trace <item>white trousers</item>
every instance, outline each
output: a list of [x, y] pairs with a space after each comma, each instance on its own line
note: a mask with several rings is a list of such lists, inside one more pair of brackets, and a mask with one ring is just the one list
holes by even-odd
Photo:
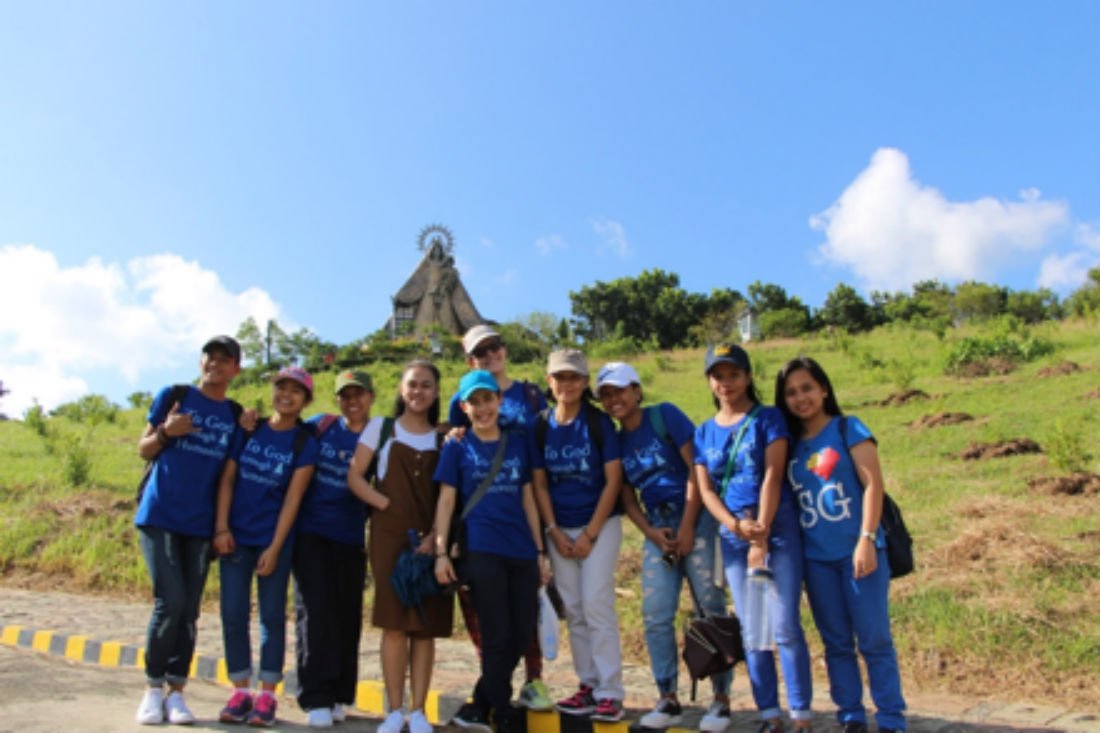
[[[552, 541], [548, 543], [556, 584], [565, 606], [572, 658], [576, 674], [582, 684], [592, 687], [595, 699], [610, 698], [622, 701], [625, 696], [622, 679], [622, 658], [618, 619], [615, 607], [615, 574], [622, 537], [622, 521], [620, 516], [613, 516], [605, 522], [588, 557], [582, 560], [561, 557]], [[561, 528], [567, 536], [575, 540], [584, 528]]]

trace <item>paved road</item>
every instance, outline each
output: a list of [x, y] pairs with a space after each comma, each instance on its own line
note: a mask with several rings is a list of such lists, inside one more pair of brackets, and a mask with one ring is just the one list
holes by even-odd
[[[125, 645], [140, 646], [149, 609], [143, 604], [53, 592], [42, 593], [0, 588], [0, 625], [6, 645], [0, 645], [0, 732], [151, 730], [134, 724], [133, 717], [143, 684], [141, 670], [126, 664]], [[1100, 733], [1100, 715], [1024, 703], [945, 696], [910, 694], [911, 730], [915, 733], [1013, 733], [1035, 732]], [[432, 685], [440, 691], [435, 719], [446, 720], [471, 688], [476, 674], [475, 658], [467, 640], [441, 640]], [[191, 707], [201, 719], [196, 729], [241, 729], [208, 721], [226, 700], [226, 688], [197, 679], [187, 687]], [[89, 644], [89, 649], [100, 647], [108, 666], [65, 660], [63, 638], [84, 634], [89, 640], [121, 642], [123, 648]], [[757, 730], [743, 667], [738, 670], [734, 685], [734, 719], [729, 732]], [[623, 672], [628, 690], [627, 706], [639, 709], [651, 704], [649, 670], [629, 664]], [[376, 635], [367, 628], [361, 647], [361, 677], [375, 685], [380, 678]], [[570, 660], [564, 655], [547, 664], [545, 678], [555, 692], [564, 693], [574, 684]], [[220, 654], [220, 631], [215, 614], [207, 613], [201, 620], [199, 653], [214, 656]], [[823, 685], [819, 684], [815, 701], [817, 733], [836, 731], [829, 712], [832, 708]], [[304, 728], [305, 718], [291, 697], [283, 698], [280, 709], [280, 729]], [[344, 731], [374, 731], [378, 712], [367, 705], [359, 717], [338, 727]], [[39, 651], [30, 650], [32, 631], [56, 630], [52, 645], [39, 634]]]

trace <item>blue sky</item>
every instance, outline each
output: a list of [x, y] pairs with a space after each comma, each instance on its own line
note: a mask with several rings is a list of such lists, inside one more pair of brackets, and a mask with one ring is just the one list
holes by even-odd
[[969, 279], [1069, 293], [1100, 258], [1100, 5], [1090, 0], [1044, 3], [982, 0], [962, 3], [650, 2], [0, 3], [0, 378], [11, 391], [0, 410], [18, 416], [33, 397], [49, 406], [92, 390], [115, 398], [193, 375], [197, 348], [208, 333], [233, 331], [248, 314], [306, 328], [341, 343], [375, 331], [388, 317], [391, 297], [420, 260], [415, 241], [422, 227], [439, 222], [453, 230], [462, 278], [484, 315], [505, 321], [537, 310], [569, 315], [568, 291], [654, 267], [674, 271], [692, 292], [774, 281], [815, 307], [842, 280], [860, 288], [903, 288], [920, 278]]

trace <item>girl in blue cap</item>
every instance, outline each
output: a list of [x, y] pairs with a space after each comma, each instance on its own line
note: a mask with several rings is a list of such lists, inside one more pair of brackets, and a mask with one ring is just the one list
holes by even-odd
[[890, 575], [880, 520], [885, 490], [874, 435], [857, 417], [844, 418], [827, 374], [815, 360], [801, 356], [786, 363], [777, 376], [774, 396], [795, 438], [789, 465], [789, 478], [801, 508], [800, 517], [804, 535], [806, 589], [814, 619], [823, 640], [832, 700], [838, 707], [837, 718], [846, 733], [866, 733], [868, 729], [857, 650], [865, 663], [872, 698], [877, 708], [876, 719], [880, 733], [893, 733], [907, 729], [896, 651], [891, 636], [888, 602]]
[[524, 729], [510, 703], [512, 673], [535, 632], [538, 585], [549, 580], [550, 571], [532, 490], [529, 440], [524, 433], [504, 432], [499, 425], [501, 398], [500, 388], [490, 371], [474, 370], [460, 380], [458, 396], [470, 426], [462, 440], [446, 443], [434, 475], [441, 488], [436, 513], [435, 575], [444, 586], [458, 580], [449, 552], [449, 531], [455, 511], [460, 513], [465, 530], [463, 553], [463, 581], [468, 584], [481, 626], [481, 675], [473, 690], [473, 702], [461, 707], [454, 721], [465, 727], [486, 727], [491, 719], [497, 733], [506, 733]]
[[[695, 425], [677, 406], [667, 402], [642, 408], [643, 393], [639, 375], [633, 367], [623, 362], [609, 362], [598, 371], [596, 390], [605, 411], [620, 423], [619, 435], [624, 477], [623, 498], [624, 510], [645, 537], [642, 574], [642, 605], [646, 642], [660, 699], [654, 709], [639, 719], [642, 728], [665, 729], [680, 722], [682, 709], [677, 696], [678, 648], [674, 623], [685, 576], [706, 615], [726, 615], [724, 593], [715, 582], [715, 550], [717, 523], [703, 508], [693, 470]], [[730, 724], [729, 691], [733, 672], [727, 671], [710, 677], [715, 699], [698, 725], [701, 731], [720, 732]]]
[[[775, 591], [771, 620], [782, 666], [793, 729], [803, 731], [811, 729], [812, 685], [808, 651], [799, 617], [803, 564], [801, 534], [793, 493], [784, 480], [788, 438], [787, 424], [778, 408], [762, 406], [747, 353], [735, 343], [709, 348], [705, 360], [705, 373], [718, 413], [697, 428], [694, 441], [696, 473], [704, 504], [720, 524], [721, 549], [728, 583], [745, 630], [754, 619], [746, 619], [747, 597], [746, 581], [749, 569], [768, 568], [774, 577]], [[778, 733], [783, 730], [774, 653], [771, 649], [747, 649], [747, 665], [754, 698], [762, 720], [760, 733]]]

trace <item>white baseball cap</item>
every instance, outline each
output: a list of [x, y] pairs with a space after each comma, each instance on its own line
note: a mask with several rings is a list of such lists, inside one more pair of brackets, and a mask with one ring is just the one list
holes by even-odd
[[641, 380], [636, 370], [628, 364], [623, 362], [609, 362], [600, 368], [597, 376], [596, 387], [597, 391], [605, 385], [623, 388], [635, 384], [641, 385]]

